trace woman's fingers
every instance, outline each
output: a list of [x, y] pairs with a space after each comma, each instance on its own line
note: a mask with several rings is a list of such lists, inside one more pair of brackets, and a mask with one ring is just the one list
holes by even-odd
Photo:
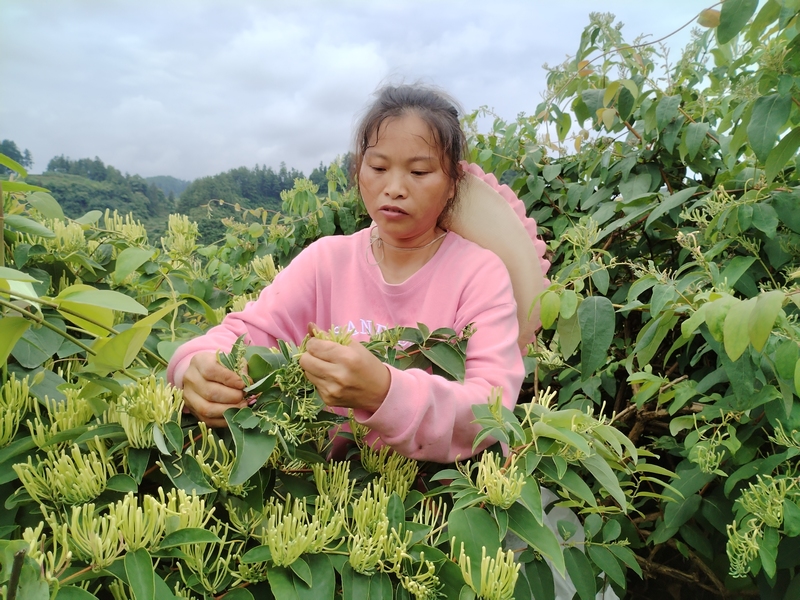
[[240, 375], [226, 368], [219, 363], [214, 353], [205, 352], [195, 355], [191, 360], [189, 369], [196, 368], [198, 373], [204, 380], [216, 382], [231, 388], [244, 389], [244, 383]]
[[223, 414], [229, 408], [240, 408], [248, 405], [243, 395], [244, 384], [239, 376], [218, 364], [214, 353], [201, 353], [192, 358], [190, 365], [184, 376], [184, 402], [187, 409], [198, 418], [211, 427], [224, 427], [226, 423]]

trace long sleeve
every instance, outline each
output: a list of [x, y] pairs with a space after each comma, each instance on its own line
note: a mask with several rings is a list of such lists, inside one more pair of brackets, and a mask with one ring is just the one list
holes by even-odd
[[457, 330], [472, 322], [476, 330], [468, 342], [465, 383], [447, 380], [418, 369], [402, 371], [392, 368], [390, 390], [381, 407], [373, 413], [361, 410], [355, 412], [356, 420], [372, 429], [371, 437], [376, 437], [399, 453], [414, 459], [447, 462], [468, 458], [493, 442], [490, 438], [473, 451], [472, 444], [481, 427], [474, 424], [473, 405], [487, 403], [493, 387], [502, 387], [504, 405], [511, 409], [515, 406], [524, 375], [524, 368], [517, 343], [518, 329], [515, 304], [509, 278], [498, 258], [473, 271], [470, 285], [462, 291], [461, 303], [456, 320], [452, 325]]
[[178, 387], [182, 387], [184, 375], [193, 356], [201, 352], [229, 351], [239, 336], [245, 335], [247, 344], [270, 347], [276, 346], [278, 339], [298, 343], [305, 337], [308, 323], [314, 321], [316, 309], [316, 282], [314, 264], [315, 247], [311, 246], [293, 260], [290, 266], [280, 272], [269, 286], [264, 289], [256, 301], [248, 303], [243, 311], [228, 314], [219, 325], [210, 329], [203, 335], [189, 341], [178, 348], [170, 361], [167, 373], [168, 380]]

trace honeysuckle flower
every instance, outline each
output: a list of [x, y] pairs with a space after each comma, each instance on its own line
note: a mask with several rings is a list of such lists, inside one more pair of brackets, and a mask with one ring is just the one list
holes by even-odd
[[[94, 571], [98, 571], [111, 565], [125, 550], [124, 544], [118, 530], [116, 518], [112, 515], [97, 516], [94, 502], [73, 507], [67, 525], [69, 532], [69, 545], [74, 554], [82, 560], [88, 562]], [[45, 518], [50, 524], [54, 531], [59, 527], [54, 515], [45, 512]]]
[[387, 514], [388, 504], [390, 496], [385, 489], [380, 480], [374, 480], [364, 490], [361, 495], [352, 505], [351, 535], [348, 542], [349, 562], [354, 570], [363, 574], [373, 574], [383, 557], [389, 534], [389, 520]]
[[116, 234], [121, 238], [136, 246], [148, 244], [148, 239], [147, 232], [144, 226], [129, 213], [123, 216], [115, 210], [113, 212], [108, 209], [105, 212], [103, 221], [105, 229]]
[[46, 396], [44, 403], [47, 414], [47, 419], [43, 418], [42, 411], [38, 402], [34, 402], [35, 419], [26, 421], [30, 431], [34, 443], [40, 448], [48, 444], [49, 440], [59, 433], [88, 423], [93, 418], [93, 412], [88, 400], [80, 396], [80, 390], [74, 389], [65, 389], [64, 393], [66, 397], [61, 401], [52, 400]]
[[0, 389], [0, 447], [7, 445], [12, 441], [17, 433], [21, 420], [30, 407], [32, 403], [29, 391], [28, 377], [19, 380], [13, 372]]
[[189, 494], [182, 489], [171, 489], [165, 495], [163, 488], [159, 487], [158, 492], [159, 499], [166, 511], [166, 524], [165, 535], [186, 528], [205, 528], [216, 510], [213, 506], [207, 511], [204, 497], [193, 492]]
[[728, 541], [726, 545], [726, 550], [730, 564], [730, 576], [737, 578], [746, 577], [750, 570], [750, 563], [758, 556], [759, 548], [759, 541], [763, 536], [762, 526], [758, 524], [758, 518], [751, 518], [746, 524], [744, 529], [738, 529], [735, 521], [727, 527]]
[[99, 442], [87, 444], [89, 451], [84, 453], [78, 445], [73, 445], [69, 452], [49, 450], [44, 460], [38, 457], [36, 467], [29, 456], [27, 462], [13, 465], [14, 469], [30, 496], [37, 502], [56, 504], [61, 503], [73, 505], [89, 501], [100, 495], [105, 489], [108, 478], [116, 473], [116, 468], [108, 458], [104, 443]]
[[276, 268], [272, 255], [266, 254], [267, 255], [253, 258], [250, 265], [255, 273], [265, 285], [271, 283], [274, 279], [278, 271]]
[[458, 562], [465, 581], [481, 599], [487, 600], [514, 600], [514, 589], [521, 564], [515, 561], [513, 551], [509, 550], [505, 553], [499, 547], [494, 558], [487, 556], [485, 547], [482, 548], [482, 558], [480, 568], [480, 580], [476, 582], [473, 575], [471, 560], [466, 554], [462, 542]]
[[748, 512], [759, 518], [769, 527], [780, 528], [783, 523], [783, 513], [784, 501], [792, 491], [794, 496], [800, 494], [796, 480], [788, 477], [775, 477], [768, 475], [758, 475], [756, 483], [750, 483], [747, 489], [743, 490], [741, 495], [737, 502]]
[[189, 571], [196, 576], [199, 583], [211, 594], [217, 594], [230, 580], [231, 574], [230, 563], [239, 552], [244, 542], [236, 540], [228, 541], [227, 539], [229, 530], [227, 526], [220, 524], [212, 526], [208, 529], [220, 539], [222, 543], [188, 544], [180, 547], [185, 556], [183, 560], [178, 563], [178, 569], [183, 580], [187, 581], [189, 574], [185, 570]]
[[320, 495], [329, 499], [335, 507], [340, 508], [347, 506], [351, 499], [355, 488], [356, 480], [349, 477], [350, 469], [350, 461], [338, 461], [328, 464], [316, 463], [311, 466], [314, 476], [314, 480]]
[[245, 484], [231, 485], [229, 481], [236, 459], [235, 453], [227, 447], [223, 439], [218, 439], [208, 427], [203, 422], [199, 422], [198, 426], [200, 434], [197, 440], [193, 430], [189, 431], [190, 446], [185, 452], [195, 458], [200, 468], [216, 488], [237, 496], [244, 496], [247, 489]]
[[398, 575], [399, 581], [404, 588], [418, 600], [434, 600], [441, 597], [440, 591], [441, 585], [439, 578], [435, 574], [435, 565], [430, 561], [425, 560], [424, 556], [424, 552], [420, 552], [420, 561], [416, 570], [410, 575], [403, 573]]
[[186, 215], [170, 214], [168, 221], [168, 228], [166, 236], [161, 238], [161, 244], [164, 249], [173, 260], [188, 260], [197, 248], [196, 242], [199, 232], [197, 223], [191, 221]]
[[497, 454], [488, 452], [483, 454], [478, 464], [476, 479], [476, 486], [490, 504], [506, 509], [515, 503], [520, 496], [525, 482], [525, 474], [519, 471], [517, 465], [517, 456], [513, 455], [507, 468], [502, 466], [503, 457]]
[[47, 537], [43, 532], [45, 520], [39, 522], [36, 528], [26, 528], [23, 532], [22, 537], [29, 545], [28, 555], [39, 563], [46, 581], [50, 584], [55, 583], [62, 572], [69, 567], [72, 557], [72, 553], [69, 549], [69, 543], [68, 528], [66, 524], [62, 524], [53, 530], [50, 549], [45, 551]]
[[150, 448], [155, 446], [153, 427], [162, 427], [169, 421], [179, 422], [183, 406], [183, 392], [154, 374], [126, 386], [116, 402], [111, 404], [105, 414], [106, 422], [119, 423], [124, 429], [132, 448]]
[[306, 500], [294, 499], [287, 495], [286, 504], [273, 498], [267, 506], [268, 515], [263, 528], [257, 535], [263, 544], [267, 544], [270, 548], [273, 564], [280, 566], [289, 566], [305, 553], [313, 554], [321, 552], [338, 537], [344, 523], [344, 518], [341, 512], [337, 511], [326, 497], [321, 496], [313, 516], [308, 514]]
[[145, 495], [140, 502], [136, 495], [130, 492], [121, 500], [108, 506], [108, 514], [115, 519], [119, 532], [128, 551], [133, 551], [143, 548], [147, 549], [158, 544], [164, 534], [166, 527], [167, 507], [151, 495]]

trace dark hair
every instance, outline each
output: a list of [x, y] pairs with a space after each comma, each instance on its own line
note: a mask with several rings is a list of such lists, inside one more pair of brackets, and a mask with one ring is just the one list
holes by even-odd
[[[459, 123], [459, 111], [457, 103], [447, 94], [439, 90], [421, 85], [382, 86], [376, 93], [376, 99], [362, 118], [356, 130], [355, 143], [355, 153], [353, 166], [356, 181], [366, 152], [370, 145], [374, 136], [386, 120], [414, 113], [427, 124], [439, 149], [442, 168], [455, 185], [464, 175], [459, 163], [466, 155], [466, 137]], [[456, 202], [455, 194], [445, 207], [439, 220], [440, 225], [445, 223]]]

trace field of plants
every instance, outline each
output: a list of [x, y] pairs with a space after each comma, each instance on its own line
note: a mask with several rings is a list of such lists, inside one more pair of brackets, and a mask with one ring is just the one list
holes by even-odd
[[[490, 131], [478, 130], [480, 110], [467, 118], [472, 161], [507, 181], [536, 219], [549, 248], [551, 286], [538, 299], [543, 326], [526, 359], [529, 375], [514, 413], [492, 398], [473, 412], [485, 435], [503, 441], [469, 462], [451, 465], [419, 463], [364, 444], [365, 430], [354, 424], [349, 460], [328, 461], [329, 428], [342, 419], [324, 411], [297, 363], [303, 347], [255, 348], [239, 344], [219, 361], [246, 377], [257, 403], [225, 415], [230, 428], [212, 431], [182, 412], [182, 394], [164, 382], [165, 364], [175, 349], [251, 299], [304, 247], [319, 236], [351, 233], [367, 224], [367, 215], [339, 164], [330, 165], [326, 190], [304, 179], [283, 195], [281, 211], [237, 207], [216, 244], [199, 245], [197, 225], [185, 215], [173, 215], [159, 244], [133, 216], [97, 211], [69, 220], [49, 191], [25, 183], [25, 168], [0, 154], [0, 162], [16, 173], [2, 184], [0, 276], [0, 598], [6, 600], [325, 599], [553, 599], [560, 575], [569, 575], [579, 600], [591, 600], [605, 588], [629, 598], [800, 598], [800, 188], [797, 151], [800, 145], [800, 1], [729, 0], [700, 14], [700, 29], [682, 55], [671, 63], [657, 45], [624, 42], [610, 15], [593, 14], [573, 59], [549, 71], [547, 99], [512, 123], [495, 119]], [[367, 343], [374, 355], [401, 368], [426, 368], [451, 379], [462, 377], [469, 333], [419, 328], [384, 332]], [[556, 517], [565, 509], [580, 521]]]

